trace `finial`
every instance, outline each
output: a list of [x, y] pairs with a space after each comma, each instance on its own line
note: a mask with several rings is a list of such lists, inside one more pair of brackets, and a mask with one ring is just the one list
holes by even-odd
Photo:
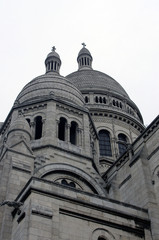
[[54, 45], [52, 48], [52, 51], [55, 51], [56, 49]]
[[86, 44], [84, 42], [82, 43], [83, 47], [86, 47]]

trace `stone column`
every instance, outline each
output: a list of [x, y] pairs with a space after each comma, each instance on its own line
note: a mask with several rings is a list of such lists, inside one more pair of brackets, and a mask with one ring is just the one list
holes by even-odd
[[65, 127], [65, 140], [66, 142], [70, 142], [70, 124], [66, 124]]
[[60, 121], [58, 120], [56, 120], [56, 136], [58, 139], [58, 135], [59, 125]]
[[115, 129], [114, 119], [112, 119], [112, 123], [113, 135], [111, 138], [112, 145], [111, 143], [112, 147], [112, 155], [114, 159], [117, 159], [118, 155], [118, 151], [116, 145], [117, 147], [116, 143], [117, 139], [116, 140]]
[[125, 99], [124, 103], [123, 107], [124, 106], [123, 110], [127, 111], [126, 107], [127, 105], [127, 101]]
[[82, 129], [81, 128], [77, 128], [77, 146], [82, 146]]
[[31, 122], [30, 123], [31, 131], [32, 139], [36, 138], [35, 137], [35, 122], [33, 121]]
[[117, 159], [118, 155], [118, 152], [116, 146], [116, 138], [113, 138], [112, 136], [111, 140], [112, 144], [112, 155], [114, 159]]
[[45, 136], [45, 125], [46, 119], [42, 119], [42, 137]]

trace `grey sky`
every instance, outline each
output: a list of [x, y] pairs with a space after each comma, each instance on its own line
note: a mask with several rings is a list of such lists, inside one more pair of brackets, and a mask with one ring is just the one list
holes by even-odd
[[16, 97], [23, 87], [26, 84], [35, 77], [45, 73], [44, 60], [54, 44], [62, 60], [61, 75], [66, 75], [77, 70], [77, 63], [76, 61], [78, 53], [81, 48], [81, 43], [85, 42], [93, 57], [93, 68], [106, 73], [118, 81], [125, 89], [131, 98], [139, 108], [143, 116], [146, 126], [158, 115], [159, 103], [158, 99], [159, 87], [159, 0], [82, 0], [78, 1], [74, 0], [13, 0], [0, 0], [0, 29], [1, 33], [0, 44], [0, 69], [1, 83], [0, 106], [1, 110], [0, 121], [4, 121], [13, 104]]

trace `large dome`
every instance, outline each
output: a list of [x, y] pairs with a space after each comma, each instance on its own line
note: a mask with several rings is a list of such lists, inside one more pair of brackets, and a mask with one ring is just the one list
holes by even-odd
[[119, 95], [125, 98], [129, 98], [128, 94], [126, 92], [120, 84], [115, 80], [106, 74], [99, 71], [94, 70], [90, 69], [83, 69], [85, 70], [80, 70], [75, 72], [68, 75], [67, 78], [70, 79], [73, 84], [75, 84], [78, 89], [83, 93], [87, 91], [102, 92], [108, 92], [116, 94], [114, 95]]
[[38, 77], [37, 77], [27, 84], [22, 90], [17, 97], [16, 101], [20, 104], [24, 103], [25, 104], [40, 99], [40, 100], [44, 99], [44, 100], [52, 96], [56, 97], [57, 100], [61, 100], [69, 102], [76, 105], [83, 106], [84, 104], [83, 96], [80, 92], [70, 81], [56, 73], [51, 72]]
[[143, 122], [141, 114], [138, 108], [134, 102], [130, 99], [127, 93], [124, 89], [118, 82], [108, 75], [102, 72], [92, 69], [92, 63], [93, 59], [91, 54], [88, 49], [85, 48], [86, 44], [82, 44], [83, 46], [79, 53], [77, 58], [78, 66], [78, 70], [66, 76], [66, 78], [70, 80], [81, 92], [85, 98], [85, 102], [89, 110], [93, 111], [96, 109], [102, 110], [101, 109], [116, 112], [130, 116], [137, 119], [141, 122]]
[[129, 99], [128, 95], [121, 85], [115, 80], [111, 77], [104, 73], [92, 69], [92, 63], [93, 59], [91, 54], [89, 50], [84, 46], [87, 46], [83, 43], [82, 42], [83, 48], [79, 51], [77, 59], [78, 65], [78, 71], [72, 73], [67, 76], [68, 80], [69, 78], [74, 85], [83, 93], [91, 92], [98, 93], [102, 93], [106, 94], [107, 93], [119, 96], [123, 98], [125, 98]]

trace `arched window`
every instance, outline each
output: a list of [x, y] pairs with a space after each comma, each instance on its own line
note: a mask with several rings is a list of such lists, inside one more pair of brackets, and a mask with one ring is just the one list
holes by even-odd
[[113, 101], [113, 105], [116, 106], [116, 103], [114, 99]]
[[121, 155], [126, 151], [127, 147], [128, 139], [127, 141], [127, 136], [123, 134], [119, 134], [118, 136], [118, 140], [119, 154]]
[[96, 95], [95, 100], [95, 102], [98, 103], [98, 97]]
[[110, 139], [110, 135], [108, 131], [104, 130], [100, 130], [99, 133], [99, 143], [100, 155], [103, 156], [112, 156], [111, 146]]
[[76, 145], [77, 143], [77, 126], [78, 126], [76, 122], [72, 121], [71, 123], [70, 132], [70, 140], [71, 144], [72, 144]]
[[98, 237], [98, 240], [106, 240], [106, 239], [102, 237]]
[[76, 188], [76, 187], [75, 183], [71, 181], [69, 184], [70, 187]]
[[68, 185], [67, 181], [64, 179], [62, 179], [61, 182], [61, 184], [66, 185]]
[[42, 136], [42, 117], [41, 116], [37, 116], [35, 119], [35, 139], [40, 139]]
[[99, 97], [99, 102], [102, 103], [102, 97]]
[[85, 101], [87, 104], [89, 100], [87, 96], [85, 96]]
[[104, 96], [103, 101], [105, 105], [106, 103], [106, 98]]
[[60, 120], [58, 127], [58, 138], [63, 141], [65, 141], [65, 132], [67, 120], [65, 118], [61, 117]]
[[61, 182], [62, 185], [64, 185], [74, 188], [76, 188], [76, 184], [72, 181], [64, 179], [62, 179]]
[[29, 118], [26, 118], [27, 122], [28, 122], [29, 126], [31, 126], [31, 122]]
[[53, 61], [51, 61], [51, 70], [53, 70]]

